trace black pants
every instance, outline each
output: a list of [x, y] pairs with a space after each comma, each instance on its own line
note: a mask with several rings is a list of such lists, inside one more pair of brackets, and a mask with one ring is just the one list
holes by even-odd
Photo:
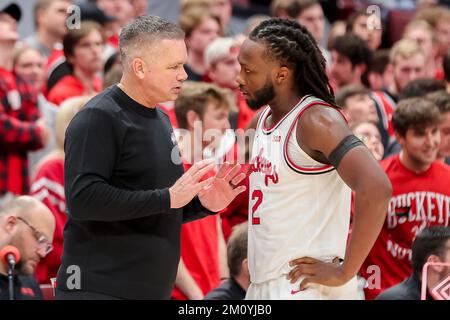
[[55, 300], [123, 300], [120, 298], [100, 293], [91, 292], [85, 291], [73, 290], [69, 291], [56, 289], [55, 294]]

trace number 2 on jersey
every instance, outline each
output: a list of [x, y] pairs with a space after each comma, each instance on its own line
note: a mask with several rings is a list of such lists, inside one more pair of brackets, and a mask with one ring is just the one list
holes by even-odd
[[263, 198], [263, 194], [261, 190], [254, 190], [252, 194], [252, 200], [255, 200], [256, 198], [256, 201], [252, 208], [252, 225], [259, 225], [260, 223], [260, 218], [255, 216], [255, 213], [258, 208], [262, 202]]

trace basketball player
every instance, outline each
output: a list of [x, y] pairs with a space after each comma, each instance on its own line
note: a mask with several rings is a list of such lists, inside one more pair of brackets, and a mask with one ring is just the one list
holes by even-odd
[[[250, 107], [256, 109], [267, 104], [258, 121], [253, 146], [250, 172], [249, 237], [248, 262], [252, 281], [247, 293], [246, 299], [355, 299], [357, 295], [356, 274], [377, 237], [383, 223], [392, 188], [389, 181], [368, 149], [352, 133], [336, 104], [325, 71], [325, 62], [316, 43], [310, 33], [296, 22], [282, 19], [270, 19], [257, 26], [242, 46], [239, 58], [241, 68], [238, 83]], [[355, 192], [355, 214], [351, 238], [346, 251], [347, 236], [349, 228], [351, 189]]]

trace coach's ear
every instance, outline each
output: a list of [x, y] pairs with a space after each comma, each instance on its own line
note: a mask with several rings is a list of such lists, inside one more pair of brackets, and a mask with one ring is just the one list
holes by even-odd
[[140, 58], [137, 57], [132, 60], [132, 68], [135, 75], [141, 80], [143, 80], [145, 76], [145, 71], [146, 65], [145, 61]]

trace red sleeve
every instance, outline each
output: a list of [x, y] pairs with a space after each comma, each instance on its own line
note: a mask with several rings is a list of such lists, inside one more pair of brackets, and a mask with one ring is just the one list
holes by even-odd
[[55, 277], [61, 262], [61, 257], [63, 249], [63, 231], [67, 218], [65, 213], [66, 203], [64, 193], [64, 178], [63, 166], [64, 164], [62, 159], [50, 160], [44, 163], [39, 167], [31, 187], [31, 194], [45, 204], [54, 215], [56, 224], [53, 242], [54, 249], [39, 263], [36, 272], [36, 277], [39, 283], [50, 283], [50, 278]]
[[67, 99], [78, 96], [84, 95], [84, 89], [82, 84], [77, 78], [72, 75], [65, 75], [53, 86], [48, 93], [48, 101], [58, 106]]
[[3, 105], [0, 102], [0, 138], [2, 145], [15, 145], [20, 144], [41, 145], [41, 132], [37, 125], [33, 122], [21, 121], [5, 113]]
[[237, 102], [239, 111], [237, 128], [243, 129], [245, 130], [252, 119], [255, 113], [248, 105], [246, 101], [240, 92], [238, 92], [237, 95]]
[[48, 93], [47, 100], [48, 98], [48, 101], [58, 106], [65, 100], [71, 96], [69, 94], [63, 90], [60, 90], [58, 85], [55, 85]]

